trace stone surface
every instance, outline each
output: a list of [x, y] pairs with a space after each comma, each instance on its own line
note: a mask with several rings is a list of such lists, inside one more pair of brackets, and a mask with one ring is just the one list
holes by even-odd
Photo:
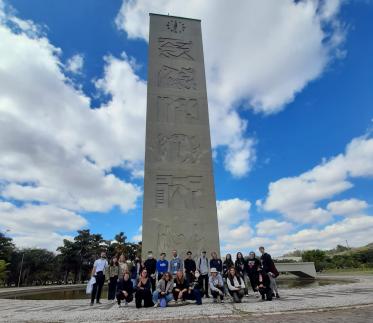
[[150, 14], [149, 53], [145, 167], [142, 240], [144, 253], [151, 250], [157, 255], [164, 251], [169, 257], [173, 248], [177, 249], [179, 254], [184, 257], [187, 250], [191, 250], [196, 257], [205, 248], [207, 252], [216, 251], [219, 255], [219, 239], [216, 204], [212, 166], [212, 158], [203, 53], [201, 31], [201, 21], [170, 16]]
[[299, 277], [306, 278], [316, 278], [317, 276], [315, 267], [314, 262], [296, 262], [292, 263], [276, 263], [276, 267], [279, 272], [288, 272], [293, 274]]
[[[208, 322], [297, 322], [372, 322], [373, 286], [373, 276], [345, 277], [350, 279], [355, 278], [357, 282], [344, 285], [332, 285], [310, 288], [280, 290], [281, 299], [270, 302], [261, 302], [253, 296], [245, 297], [242, 304], [235, 304], [228, 301], [224, 304], [213, 304], [211, 299], [203, 299], [203, 305], [199, 306], [195, 305], [177, 306], [161, 308], [136, 309], [132, 301], [128, 307], [117, 308], [116, 304], [104, 300], [102, 305], [89, 306], [89, 299], [83, 300], [49, 300], [41, 301], [0, 299], [0, 322], [105, 322], [109, 321], [130, 322], [193, 322], [197, 323]], [[328, 278], [342, 278], [329, 276]]]

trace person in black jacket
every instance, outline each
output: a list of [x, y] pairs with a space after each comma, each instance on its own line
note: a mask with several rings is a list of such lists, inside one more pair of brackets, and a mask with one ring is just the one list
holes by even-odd
[[184, 303], [187, 297], [189, 286], [185, 278], [182, 270], [178, 270], [175, 277], [174, 282], [173, 295], [176, 302], [176, 303], [180, 302]]
[[142, 302], [144, 299], [144, 307], [150, 307], [154, 306], [154, 304], [152, 300], [152, 296], [150, 279], [148, 277], [147, 270], [145, 269], [144, 268], [140, 274], [139, 281], [137, 285], [137, 290], [135, 294], [136, 309], [137, 308], [141, 308], [142, 306]]
[[132, 301], [133, 299], [133, 295], [134, 291], [132, 281], [131, 281], [129, 272], [124, 272], [123, 278], [119, 279], [119, 280], [117, 284], [117, 290], [116, 297], [119, 308], [121, 305], [121, 301], [124, 300], [126, 305]]
[[212, 260], [211, 258], [210, 263], [210, 268], [217, 268], [215, 269], [219, 272], [218, 273], [222, 274], [223, 270], [223, 267], [222, 260], [218, 258], [217, 253], [215, 251], [211, 253]]
[[262, 246], [258, 248], [262, 255], [260, 259], [263, 269], [263, 271], [267, 273], [271, 283], [270, 288], [271, 286], [273, 296], [276, 296], [276, 298], [280, 298], [278, 291], [276, 282], [275, 278], [279, 276], [279, 273], [270, 255], [271, 254], [269, 254], [265, 252], [265, 248]]
[[270, 281], [269, 275], [260, 267], [258, 269], [258, 284], [257, 288], [262, 297], [262, 300], [272, 301], [272, 290], [270, 286], [271, 282]]
[[234, 263], [233, 263], [231, 254], [227, 254], [225, 259], [223, 263], [223, 278], [227, 278], [229, 268], [234, 267]]
[[258, 270], [260, 266], [260, 262], [256, 257], [255, 252], [251, 251], [249, 254], [249, 257], [246, 263], [246, 272], [250, 281], [251, 286], [254, 293], [258, 296], [258, 290], [257, 288], [259, 279], [259, 275]]
[[190, 251], [187, 252], [187, 257], [184, 261], [184, 266], [186, 278], [189, 284], [192, 280], [192, 276], [196, 270], [196, 263], [192, 258], [192, 252]]
[[149, 279], [150, 279], [152, 290], [153, 293], [155, 289], [156, 277], [156, 269], [157, 261], [153, 256], [152, 251], [149, 251], [148, 254], [148, 259], [144, 262], [144, 266], [147, 270]]

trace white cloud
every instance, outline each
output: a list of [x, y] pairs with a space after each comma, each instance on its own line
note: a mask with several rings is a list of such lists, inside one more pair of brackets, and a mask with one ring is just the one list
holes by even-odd
[[332, 214], [339, 215], [355, 215], [360, 213], [360, 212], [368, 207], [368, 205], [366, 201], [356, 199], [352, 198], [353, 199], [348, 199], [337, 201], [335, 201], [328, 203], [327, 208]]
[[84, 56], [81, 54], [76, 54], [67, 60], [65, 68], [68, 71], [75, 74], [81, 74], [83, 68], [84, 62]]
[[142, 241], [142, 224], [138, 229], [138, 231], [136, 235], [132, 237], [132, 240], [130, 240], [136, 243]]
[[[139, 176], [143, 161], [145, 122], [146, 83], [137, 76], [134, 69], [133, 60], [124, 55], [119, 58], [109, 56], [105, 58], [105, 71], [102, 79], [96, 81], [97, 88], [110, 95], [111, 100], [101, 107], [90, 109], [90, 98], [72, 86], [72, 82], [62, 72], [63, 65], [60, 60], [61, 49], [57, 48], [40, 32], [40, 28], [31, 22], [22, 20], [4, 11], [3, 2], [0, 7], [0, 151], [0, 196], [6, 200], [16, 200], [26, 203], [26, 207], [22, 207], [15, 213], [19, 217], [26, 212], [30, 218], [30, 223], [36, 223], [50, 232], [51, 236], [62, 238], [55, 221], [48, 220], [44, 213], [47, 209], [62, 219], [79, 218], [75, 212], [84, 211], [107, 211], [117, 206], [124, 212], [134, 208], [142, 192], [138, 186], [120, 179], [111, 173], [111, 167], [122, 167], [134, 172], [134, 176]], [[17, 237], [17, 241], [25, 241], [32, 240], [36, 233], [24, 230], [27, 235]], [[20, 230], [13, 222], [9, 223], [9, 213], [2, 214], [9, 224]], [[79, 227], [75, 221], [73, 226], [62, 229], [69, 231]]]
[[222, 246], [223, 246], [232, 242], [241, 241], [250, 238], [252, 234], [252, 230], [249, 221], [249, 211], [252, 204], [248, 201], [235, 198], [227, 200], [217, 201], [218, 222], [219, 226], [219, 230], [220, 242]]
[[[301, 223], [326, 223], [332, 218], [333, 212], [332, 205], [326, 209], [317, 206], [318, 202], [332, 197], [351, 188], [353, 184], [350, 179], [357, 177], [369, 177], [373, 176], [373, 139], [365, 136], [353, 139], [347, 146], [345, 153], [332, 158], [326, 161], [306, 172], [298, 176], [283, 178], [274, 182], [270, 183], [267, 197], [265, 201], [262, 205], [263, 210], [268, 211], [275, 211], [279, 212], [289, 219]], [[350, 201], [356, 208], [356, 199], [354, 203]], [[341, 204], [334, 205], [336, 207]]]
[[294, 228], [293, 224], [283, 221], [278, 221], [273, 219], [269, 219], [260, 222], [256, 225], [257, 233], [260, 236], [274, 236], [283, 235], [287, 234], [294, 229]]
[[203, 36], [213, 147], [228, 146], [224, 167], [235, 176], [243, 176], [249, 172], [255, 160], [255, 152], [252, 139], [248, 139], [245, 134], [248, 122], [240, 117], [237, 109], [241, 104], [258, 112], [269, 114], [280, 111], [288, 103], [311, 81], [320, 77], [328, 63], [335, 57], [341, 57], [340, 45], [344, 42], [344, 32], [338, 19], [341, 1], [302, 1], [296, 2], [292, 0], [280, 1], [275, 0], [267, 1], [236, 1], [234, 6], [223, 0], [188, 1], [188, 7], [183, 2], [168, 0], [158, 1], [140, 0], [136, 1], [124, 1], [116, 20], [118, 28], [123, 29], [130, 38], [148, 39], [148, 30], [149, 12], [196, 18], [202, 19]]

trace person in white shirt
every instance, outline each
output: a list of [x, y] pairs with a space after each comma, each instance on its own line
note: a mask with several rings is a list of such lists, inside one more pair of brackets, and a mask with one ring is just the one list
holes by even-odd
[[100, 258], [95, 261], [93, 267], [92, 274], [91, 272], [91, 277], [95, 277], [96, 281], [96, 282], [93, 286], [92, 292], [91, 295], [91, 301], [90, 305], [92, 306], [94, 303], [95, 298], [97, 304], [101, 304], [100, 301], [101, 293], [105, 280], [105, 273], [108, 267], [108, 263], [106, 259], [106, 254], [103, 250], [103, 252], [101, 252]]
[[241, 303], [244, 295], [245, 286], [244, 279], [238, 275], [237, 276], [236, 271], [234, 267], [230, 267], [228, 274], [227, 279], [228, 290], [231, 296], [232, 296], [235, 303]]

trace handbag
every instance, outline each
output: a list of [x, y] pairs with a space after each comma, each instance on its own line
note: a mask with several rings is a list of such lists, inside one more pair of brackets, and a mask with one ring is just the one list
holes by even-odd
[[91, 278], [88, 282], [86, 289], [86, 294], [91, 294], [92, 292], [93, 286], [96, 282], [96, 281], [95, 277], [91, 277]]
[[165, 308], [167, 305], [167, 303], [165, 297], [162, 297], [160, 300], [160, 306], [161, 308]]

